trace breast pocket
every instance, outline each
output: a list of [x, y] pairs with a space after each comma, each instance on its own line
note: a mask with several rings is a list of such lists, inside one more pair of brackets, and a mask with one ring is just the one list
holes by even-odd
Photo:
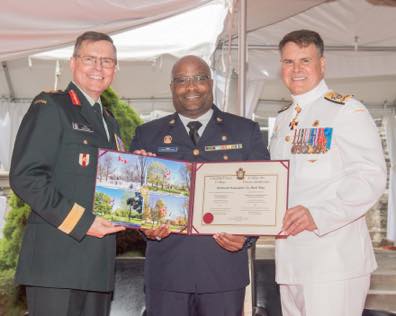
[[63, 140], [62, 152], [60, 156], [62, 168], [64, 172], [70, 173], [76, 175], [89, 176], [93, 176], [96, 174], [97, 158], [97, 154], [98, 152], [96, 143], [94, 138], [86, 133], [73, 132], [65, 134]]

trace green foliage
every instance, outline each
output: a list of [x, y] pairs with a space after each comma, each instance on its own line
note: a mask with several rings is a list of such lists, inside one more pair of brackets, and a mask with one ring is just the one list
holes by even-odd
[[116, 94], [112, 88], [108, 88], [102, 95], [101, 98], [103, 105], [112, 113], [119, 124], [121, 129], [121, 137], [126, 147], [128, 148], [135, 133], [135, 130], [137, 126], [142, 124], [143, 122], [135, 110], [128, 106], [128, 104], [120, 99]]
[[26, 204], [14, 194], [10, 194], [9, 199], [10, 210], [7, 215], [5, 225], [3, 229], [3, 237], [0, 241], [0, 298], [1, 302], [7, 309], [8, 315], [17, 315], [23, 307], [23, 301], [22, 292], [20, 287], [15, 288], [13, 280], [15, 273], [15, 269], [18, 257], [24, 227], [30, 212], [30, 207]]
[[101, 192], [98, 192], [95, 194], [94, 209], [96, 213], [97, 214], [101, 216], [112, 213], [111, 212], [112, 207], [111, 203], [111, 199], [112, 200], [110, 196], [106, 194]]

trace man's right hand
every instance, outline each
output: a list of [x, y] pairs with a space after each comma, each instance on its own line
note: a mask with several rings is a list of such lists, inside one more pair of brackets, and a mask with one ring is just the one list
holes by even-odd
[[141, 229], [141, 230], [145, 235], [148, 239], [154, 240], [158, 240], [158, 241], [169, 236], [171, 232], [168, 225], [162, 225], [157, 228], [153, 229]]
[[86, 234], [90, 236], [98, 238], [102, 238], [107, 235], [119, 232], [125, 230], [125, 227], [119, 226], [115, 226], [109, 221], [103, 218], [96, 216], [95, 220], [94, 221], [89, 229]]

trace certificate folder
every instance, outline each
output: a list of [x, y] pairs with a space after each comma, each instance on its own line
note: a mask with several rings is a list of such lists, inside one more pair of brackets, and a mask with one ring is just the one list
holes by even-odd
[[186, 234], [212, 234], [220, 232], [245, 235], [275, 235], [281, 232], [283, 215], [287, 207], [289, 161], [249, 161], [227, 162], [191, 162], [139, 155], [99, 148], [94, 201], [94, 213], [115, 223], [133, 229], [154, 228], [167, 223], [172, 232]]

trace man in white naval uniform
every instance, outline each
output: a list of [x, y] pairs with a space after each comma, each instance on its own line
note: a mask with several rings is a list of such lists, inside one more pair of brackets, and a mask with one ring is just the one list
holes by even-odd
[[386, 171], [382, 148], [377, 129], [365, 106], [350, 96], [342, 96], [330, 90], [324, 80], [325, 60], [323, 56], [323, 41], [318, 33], [306, 30], [290, 32], [281, 41], [279, 45], [281, 56], [281, 73], [283, 81], [292, 94], [293, 104], [279, 113], [270, 145], [271, 159], [290, 159], [289, 209], [285, 213], [283, 224], [284, 238], [276, 239], [276, 280], [280, 287], [283, 316], [361, 316], [370, 282], [370, 274], [377, 266], [364, 215], [385, 190]]

